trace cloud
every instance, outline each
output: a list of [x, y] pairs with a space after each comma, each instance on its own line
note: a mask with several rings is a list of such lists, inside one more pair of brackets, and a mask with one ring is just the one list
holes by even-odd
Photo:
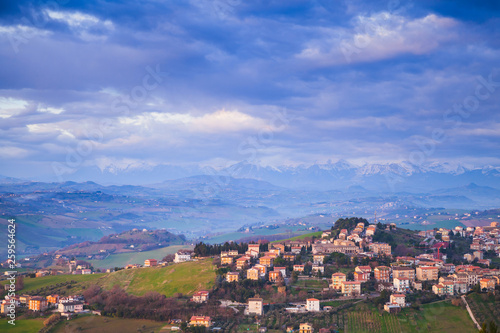
[[[455, 6], [438, 4], [434, 1], [402, 2], [396, 10], [389, 8], [394, 2], [358, 0], [343, 1], [261, 1], [219, 0], [215, 2], [106, 2], [90, 0], [83, 2], [69, 2], [56, 9], [20, 3], [0, 13], [0, 40], [5, 47], [0, 49], [0, 133], [3, 147], [15, 147], [30, 153], [23, 160], [26, 170], [44, 170], [43, 165], [55, 161], [64, 163], [68, 153], [90, 144], [92, 149], [83, 159], [82, 165], [148, 168], [152, 164], [170, 163], [217, 164], [245, 159], [237, 148], [251, 138], [257, 147], [256, 160], [269, 165], [308, 163], [342, 158], [359, 161], [383, 162], [407, 159], [410, 152], [416, 148], [414, 137], [428, 138], [436, 127], [448, 128], [443, 119], [444, 112], [474, 93], [478, 76], [487, 77], [497, 65], [500, 48], [496, 8], [462, 2], [458, 13]], [[437, 146], [432, 158], [438, 160], [467, 158], [469, 162], [495, 160], [498, 151], [497, 128], [492, 125], [500, 122], [497, 107], [500, 97], [498, 88], [456, 132], [448, 130], [449, 140]], [[139, 99], [131, 96], [153, 82], [147, 69], [158, 67], [166, 74], [155, 88]], [[272, 126], [277, 110], [287, 110], [288, 126]], [[272, 139], [263, 143], [259, 134], [272, 131]], [[346, 59], [342, 44], [351, 47], [350, 59]], [[14, 53], [9, 40], [17, 42], [18, 49]], [[118, 101], [127, 102], [118, 108]]]
[[65, 111], [65, 110], [61, 108], [49, 107], [43, 107], [39, 106], [38, 109], [39, 112], [45, 112], [55, 114], [60, 114]]
[[361, 62], [372, 62], [395, 57], [404, 54], [411, 54], [420, 55], [428, 53], [436, 49], [444, 43], [455, 40], [459, 37], [458, 28], [459, 22], [451, 18], [443, 17], [433, 14], [429, 14], [424, 17], [415, 19], [385, 12], [381, 12], [370, 16], [356, 16], [352, 29], [338, 28], [328, 28], [323, 30], [320, 37], [307, 42], [296, 58], [314, 62], [324, 66]]
[[15, 116], [23, 112], [28, 105], [29, 104], [28, 102], [24, 100], [7, 97], [0, 97], [0, 118], [9, 118], [13, 116]]
[[237, 111], [218, 110], [212, 113], [205, 114], [200, 116], [194, 116], [188, 113], [164, 113], [156, 112], [146, 113], [133, 117], [123, 117], [119, 120], [121, 124], [134, 126], [149, 129], [155, 127], [166, 125], [179, 126], [183, 126], [186, 130], [191, 132], [206, 133], [234, 132], [248, 130], [258, 130], [269, 127], [265, 120]]
[[11, 146], [0, 146], [0, 155], [5, 159], [11, 158], [14, 159], [24, 158], [30, 155], [30, 153], [28, 150], [17, 147]]
[[112, 32], [115, 28], [114, 24], [109, 20], [103, 20], [91, 15], [79, 12], [56, 11], [48, 10], [46, 12], [49, 18], [53, 20], [62, 22], [68, 25], [71, 30], [80, 38], [85, 41], [103, 41], [107, 39], [106, 34]]

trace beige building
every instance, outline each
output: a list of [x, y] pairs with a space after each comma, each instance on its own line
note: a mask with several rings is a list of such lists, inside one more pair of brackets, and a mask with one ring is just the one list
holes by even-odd
[[342, 282], [345, 281], [346, 281], [346, 275], [342, 273], [339, 272], [337, 273], [332, 274], [332, 282], [330, 286], [330, 288], [334, 289], [338, 291], [342, 290]]
[[254, 280], [258, 280], [259, 278], [259, 270], [255, 268], [251, 268], [247, 270], [247, 279]]
[[427, 281], [436, 280], [438, 279], [438, 275], [439, 269], [438, 267], [417, 267], [416, 270], [416, 276], [418, 280], [423, 281]]
[[221, 257], [221, 264], [224, 265], [230, 265], [232, 264], [234, 259], [232, 258], [234, 257], [228, 256], [223, 256], [225, 257]]
[[299, 333], [314, 333], [314, 329], [312, 325], [313, 324], [307, 323], [301, 323], [299, 327]]
[[318, 244], [312, 244], [312, 253], [315, 254], [322, 253], [326, 254], [335, 252], [342, 253], [349, 255], [354, 255], [360, 252], [360, 247], [356, 246], [354, 242], [340, 239], [335, 239], [334, 243]]
[[257, 252], [258, 254], [260, 251], [260, 245], [258, 244], [248, 244], [248, 249], [249, 251], [252, 250]]
[[406, 303], [405, 298], [406, 298], [405, 294], [391, 294], [390, 299], [390, 303], [394, 304], [398, 304], [401, 307], [405, 307], [406, 305]]
[[229, 282], [235, 282], [239, 281], [239, 273], [237, 272], [228, 272], [226, 276], [226, 281]]
[[370, 251], [371, 251], [380, 255], [380, 254], [384, 254], [388, 256], [392, 255], [391, 254], [391, 247], [389, 244], [385, 243], [370, 243], [369, 246]]
[[360, 295], [361, 293], [361, 282], [357, 281], [342, 281], [341, 283], [342, 289], [341, 293], [345, 296], [349, 296]]
[[264, 256], [259, 259], [259, 263], [264, 266], [269, 267], [273, 265], [273, 258], [269, 256]]
[[248, 301], [248, 314], [251, 315], [262, 315], [263, 313], [263, 299], [261, 298], [249, 298]]
[[394, 266], [396, 267], [392, 267], [393, 278], [407, 278], [411, 281], [415, 280], [415, 269], [414, 269], [410, 267], [406, 267]]

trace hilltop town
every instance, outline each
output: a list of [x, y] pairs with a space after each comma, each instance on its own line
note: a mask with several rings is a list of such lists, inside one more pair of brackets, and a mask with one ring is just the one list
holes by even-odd
[[[13, 298], [6, 295], [1, 305], [1, 312], [7, 314], [12, 303], [24, 313], [48, 314], [55, 313], [60, 317], [72, 318], [83, 315], [112, 315], [169, 321], [171, 330], [191, 330], [234, 331], [241, 326], [253, 327], [261, 331], [270, 330], [305, 333], [342, 331], [349, 326], [350, 310], [364, 306], [397, 319], [400, 313], [410, 313], [445, 300], [465, 309], [472, 329], [482, 324], [487, 315], [467, 303], [474, 300], [467, 295], [491, 295], [497, 302], [500, 285], [500, 225], [496, 221], [485, 227], [457, 227], [453, 229], [439, 228], [418, 232], [399, 228], [394, 224], [371, 223], [361, 218], [338, 219], [331, 229], [281, 241], [270, 242], [264, 239], [253, 243], [196, 244], [192, 250], [181, 250], [171, 256], [146, 259], [143, 265], [128, 265], [124, 267], [110, 268], [105, 272], [95, 272], [89, 263], [70, 259], [62, 253], [54, 254], [54, 259], [69, 267], [67, 280], [70, 286], [79, 286], [72, 278], [79, 275], [110, 277], [121, 272], [145, 272], [149, 275], [158, 275], [166, 269], [180, 269], [188, 265], [199, 266], [207, 262], [213, 267], [211, 288], [191, 290], [190, 295], [177, 295], [172, 299], [158, 294], [166, 309], [175, 304], [178, 308], [153, 317], [133, 315], [125, 310], [117, 310], [109, 300], [117, 291], [93, 286], [91, 282], [80, 294], [72, 294], [70, 289], [51, 287], [49, 295], [39, 289], [23, 294], [23, 286], [43, 277], [50, 278], [55, 272], [43, 269], [26, 275], [15, 287], [5, 283], [5, 292], [15, 288], [19, 294]], [[150, 292], [158, 291], [151, 285]]]

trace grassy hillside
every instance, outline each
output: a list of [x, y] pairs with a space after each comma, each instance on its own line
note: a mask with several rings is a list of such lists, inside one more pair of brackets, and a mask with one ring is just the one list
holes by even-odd
[[55, 329], [51, 332], [57, 333], [70, 332], [88, 332], [99, 333], [118, 332], [122, 333], [153, 332], [160, 332], [162, 327], [166, 325], [163, 323], [150, 320], [137, 319], [114, 318], [95, 316], [85, 316], [69, 321], [63, 321], [57, 325]]
[[31, 333], [36, 332], [44, 326], [43, 322], [47, 318], [27, 319], [16, 319], [15, 325], [10, 325], [5, 317], [0, 320], [0, 332], [19, 333]]
[[[94, 274], [90, 275], [63, 275], [47, 276], [35, 278], [24, 278], [24, 288], [19, 292], [22, 293], [32, 292], [35, 290], [49, 286], [52, 286], [61, 283], [65, 283], [71, 281], [76, 281], [78, 286], [89, 285], [102, 278], [108, 274]], [[72, 290], [68, 290], [68, 293], [72, 293]]]
[[25, 288], [19, 293], [32, 292], [38, 289], [45, 288], [41, 293], [51, 293], [51, 287], [56, 288], [56, 284], [71, 281], [76, 281], [69, 290], [65, 287], [58, 288], [57, 292], [63, 294], [72, 294], [81, 292], [83, 289], [93, 284], [97, 284], [105, 289], [110, 289], [116, 286], [120, 286], [128, 292], [135, 295], [142, 295], [149, 291], [156, 291], [169, 297], [173, 296], [176, 292], [189, 295], [200, 289], [212, 289], [215, 279], [215, 273], [211, 258], [205, 260], [195, 261], [171, 265], [166, 267], [156, 268], [146, 268], [123, 270], [112, 273], [106, 273], [87, 275], [59, 275], [25, 279]]
[[486, 322], [495, 321], [496, 325], [500, 325], [500, 297], [484, 293], [479, 294], [477, 293], [472, 293], [467, 296], [467, 300], [476, 319], [480, 325]]
[[449, 302], [437, 302], [435, 303], [423, 305], [419, 311], [408, 308], [403, 310], [398, 316], [386, 313], [380, 314], [374, 307], [366, 304], [361, 304], [356, 307], [355, 310], [349, 309], [347, 315], [347, 324], [349, 332], [427, 332], [478, 332], [467, 312], [464, 308], [451, 305]]
[[260, 238], [264, 239], [267, 237], [288, 238], [294, 235], [300, 235], [310, 233], [308, 230], [304, 230], [304, 226], [300, 225], [296, 225], [292, 226], [288, 225], [279, 225], [279, 226], [270, 228], [264, 227], [255, 228], [249, 233], [242, 231], [231, 232], [211, 237], [203, 241], [213, 244], [223, 243], [227, 241], [246, 241], [250, 238]]
[[279, 240], [271, 242], [272, 243], [282, 242], [287, 241], [297, 240], [301, 240], [315, 236], [316, 237], [321, 237], [323, 231], [317, 231], [319, 232], [308, 233], [290, 238]]
[[95, 269], [100, 268], [102, 269], [105, 268], [124, 267], [129, 264], [144, 264], [145, 259], [155, 259], [160, 260], [167, 255], [176, 253], [179, 249], [192, 249], [193, 247], [189, 245], [174, 245], [154, 250], [139, 252], [113, 254], [105, 259], [101, 260], [85, 260], [91, 263]]

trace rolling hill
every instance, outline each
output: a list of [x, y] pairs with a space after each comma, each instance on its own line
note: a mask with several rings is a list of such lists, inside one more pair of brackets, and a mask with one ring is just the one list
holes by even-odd
[[[194, 261], [175, 264], [164, 267], [142, 268], [122, 270], [111, 273], [99, 273], [88, 275], [59, 275], [34, 278], [26, 278], [24, 281], [24, 288], [18, 293], [58, 293], [64, 295], [79, 293], [84, 289], [94, 284], [98, 285], [105, 289], [111, 289], [115, 286], [119, 286], [129, 293], [135, 295], [142, 295], [150, 291], [155, 291], [170, 297], [177, 293], [190, 295], [197, 291], [202, 289], [209, 290], [213, 287], [215, 280], [215, 271], [212, 263], [212, 259], [203, 259], [205, 260]], [[67, 288], [68, 283], [71, 287]]]

